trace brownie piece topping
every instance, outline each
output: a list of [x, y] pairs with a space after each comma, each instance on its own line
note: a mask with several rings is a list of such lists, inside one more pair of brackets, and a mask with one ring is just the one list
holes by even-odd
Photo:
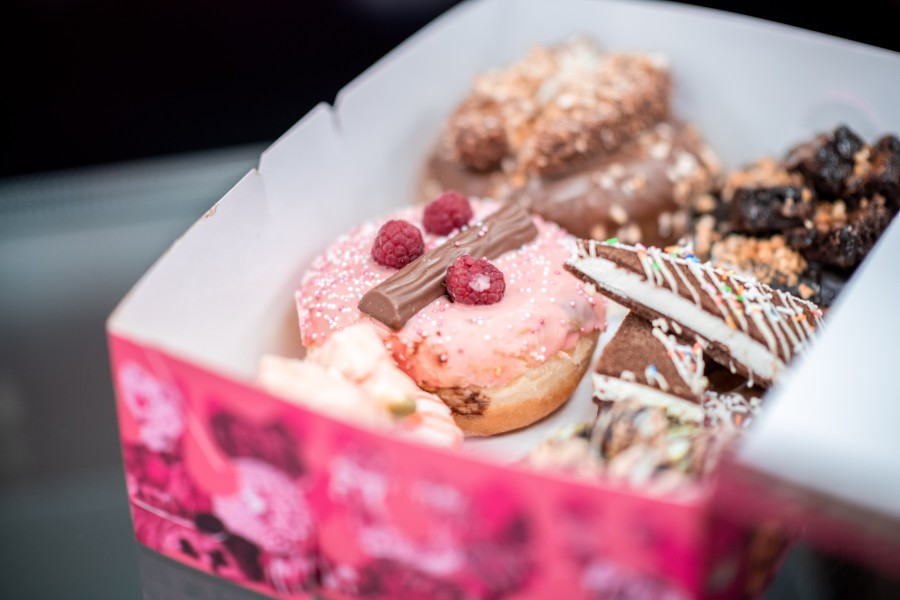
[[857, 154], [866, 147], [864, 141], [845, 125], [841, 125], [830, 133], [818, 135], [810, 142], [797, 145], [789, 151], [785, 163], [789, 170], [798, 172], [811, 182], [818, 196], [824, 199], [838, 199], [844, 196], [846, 181], [854, 171], [857, 160]]
[[859, 200], [880, 195], [885, 198], [887, 206], [895, 212], [900, 206], [900, 139], [893, 135], [885, 135], [876, 144], [860, 156], [865, 160], [858, 161], [855, 170], [848, 180], [846, 186], [846, 200], [855, 205]]
[[886, 207], [884, 197], [876, 196], [873, 201], [863, 200], [858, 208], [848, 211], [842, 200], [831, 203], [820, 203], [816, 212], [815, 220], [804, 227], [792, 229], [784, 233], [787, 243], [801, 252], [806, 259], [826, 265], [845, 269], [854, 267], [862, 261], [889, 225], [893, 215]]
[[758, 234], [777, 233], [788, 227], [798, 226], [814, 215], [815, 209], [810, 190], [804, 187], [790, 186], [776, 186], [765, 188], [737, 188], [731, 202], [730, 219], [733, 230], [737, 232]]

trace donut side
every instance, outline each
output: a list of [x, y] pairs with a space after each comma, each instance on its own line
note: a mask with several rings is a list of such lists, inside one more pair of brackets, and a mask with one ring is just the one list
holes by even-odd
[[504, 385], [486, 388], [475, 386], [440, 388], [431, 391], [442, 399], [451, 409], [455, 422], [467, 436], [488, 436], [516, 430], [534, 423], [549, 415], [565, 404], [572, 395], [589, 367], [599, 336], [599, 331], [581, 337], [572, 351], [559, 353], [538, 366], [530, 369]]

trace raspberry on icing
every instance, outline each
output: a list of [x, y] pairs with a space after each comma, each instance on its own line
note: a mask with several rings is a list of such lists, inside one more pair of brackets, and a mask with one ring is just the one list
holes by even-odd
[[449, 295], [454, 302], [472, 305], [485, 305], [497, 303], [503, 298], [505, 291], [505, 281], [503, 273], [485, 258], [476, 259], [468, 255], [463, 255], [454, 261], [448, 269], [446, 277], [446, 283]]
[[422, 235], [418, 228], [407, 221], [397, 219], [387, 221], [380, 229], [375, 239], [372, 249], [372, 256], [376, 262], [382, 265], [399, 269], [416, 259], [424, 253], [424, 243]]
[[468, 198], [454, 191], [447, 191], [431, 202], [425, 207], [423, 215], [423, 226], [426, 232], [438, 235], [446, 235], [458, 228], [469, 223], [473, 216], [473, 212]]

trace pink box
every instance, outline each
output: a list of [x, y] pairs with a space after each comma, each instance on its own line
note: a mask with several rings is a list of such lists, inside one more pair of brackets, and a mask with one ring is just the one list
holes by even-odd
[[[860, 307], [866, 287], [892, 271], [889, 260], [900, 247], [900, 234], [894, 225], [830, 316], [829, 331], [777, 391], [774, 406], [726, 468], [722, 484], [676, 498], [531, 472], [508, 464], [551, 428], [590, 414], [589, 389], [584, 382], [568, 405], [547, 421], [518, 434], [470, 442], [461, 453], [432, 448], [337, 421], [269, 395], [254, 385], [257, 361], [264, 352], [296, 357], [301, 348], [292, 293], [310, 259], [346, 228], [412, 200], [419, 167], [446, 116], [477, 72], [516, 59], [533, 43], [557, 41], [572, 33], [589, 33], [606, 49], [660, 50], [669, 56], [676, 80], [676, 113], [696, 123], [728, 167], [764, 154], [778, 154], [794, 142], [843, 122], [867, 137], [900, 130], [898, 79], [900, 60], [896, 54], [761, 21], [687, 6], [614, 0], [482, 0], [461, 4], [422, 30], [342, 90], [333, 106], [319, 105], [261, 155], [259, 168], [251, 171], [159, 259], [110, 316], [107, 327], [128, 489], [137, 541], [172, 558], [263, 593], [279, 597], [378, 598], [514, 598], [537, 597], [731, 598], [757, 595], [781, 555], [785, 539], [808, 514], [818, 515], [822, 533], [811, 538], [832, 545], [851, 540], [862, 548], [897, 524], [900, 510], [879, 501], [898, 491], [883, 475], [900, 474], [896, 455], [851, 493], [837, 494], [846, 505], [887, 518], [888, 530], [867, 531], [836, 513], [797, 513], [805, 504], [761, 502], [757, 475], [833, 494], [847, 468], [803, 481], [803, 450], [814, 451], [821, 439], [797, 414], [810, 401], [805, 376], [827, 382], [818, 369], [835, 364], [837, 349], [873, 316]], [[824, 389], [814, 397], [825, 414], [840, 420], [840, 398]], [[781, 465], [772, 457], [800, 432], [794, 464]], [[867, 460], [869, 450], [850, 439], [842, 449], [851, 460]], [[861, 402], [884, 400], [889, 389], [878, 383]], [[888, 317], [885, 333], [899, 332], [898, 318]]]

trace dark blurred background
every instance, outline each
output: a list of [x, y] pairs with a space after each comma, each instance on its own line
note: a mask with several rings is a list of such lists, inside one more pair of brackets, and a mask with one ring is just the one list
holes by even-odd
[[[11, 0], [4, 11], [8, 49], [5, 54], [3, 127], [0, 176], [57, 169], [232, 145], [272, 141], [319, 101], [330, 101], [344, 84], [435, 16], [458, 2], [451, 0], [330, 0], [322, 2], [226, 0], [131, 0]], [[730, 0], [694, 3], [793, 25], [899, 51], [900, 0], [861, 0], [857, 2], [816, 3]]]
[[[105, 319], [135, 281], [186, 228], [255, 164], [262, 150], [320, 101], [332, 101], [341, 87], [437, 15], [459, 2], [448, 0], [332, 0], [328, 1], [168, 0], [8, 0], [2, 12], [3, 100], [7, 108], [0, 111], [0, 566], [0, 596], [20, 598], [255, 598], [141, 552], [132, 540], [122, 474], [104, 330]], [[707, 2], [703, 5], [776, 21], [899, 51], [900, 0], [862, 0], [853, 3]], [[900, 598], [899, 580], [802, 546], [792, 554], [766, 599]]]

